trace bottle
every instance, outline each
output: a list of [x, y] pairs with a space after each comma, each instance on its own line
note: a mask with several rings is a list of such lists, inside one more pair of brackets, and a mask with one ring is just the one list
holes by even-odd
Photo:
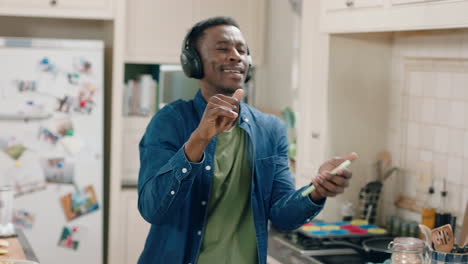
[[448, 192], [446, 190], [446, 181], [444, 178], [443, 183], [443, 189], [441, 192], [441, 198], [438, 210], [437, 210], [435, 218], [435, 228], [442, 226], [446, 224], [450, 224], [451, 216], [451, 215], [446, 208], [447, 208], [448, 204], [448, 200], [447, 196]]
[[421, 214], [422, 216], [422, 221], [421, 223], [431, 229], [435, 228], [435, 221], [436, 211], [434, 207], [432, 206], [431, 202], [433, 197], [434, 191], [434, 189], [432, 185], [428, 190], [428, 194], [423, 206]]

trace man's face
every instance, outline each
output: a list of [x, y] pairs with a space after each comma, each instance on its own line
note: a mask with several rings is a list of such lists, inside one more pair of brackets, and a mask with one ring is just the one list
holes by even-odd
[[248, 71], [248, 63], [247, 46], [244, 37], [238, 28], [230, 25], [220, 25], [206, 29], [199, 43], [199, 51], [203, 64], [204, 76], [201, 80], [205, 87], [209, 89], [211, 93], [220, 93], [230, 95], [238, 89], [242, 87]]

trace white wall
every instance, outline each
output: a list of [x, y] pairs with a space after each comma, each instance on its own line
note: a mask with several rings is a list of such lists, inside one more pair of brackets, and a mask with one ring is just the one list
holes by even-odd
[[294, 39], [296, 33], [299, 29], [296, 20], [297, 16], [293, 11], [289, 2], [285, 0], [269, 0], [267, 6], [266, 31], [264, 51], [264, 64], [257, 68], [257, 80], [254, 95], [254, 106], [261, 108], [280, 110], [287, 106], [291, 106], [293, 102], [293, 94], [291, 93], [292, 79], [292, 66], [294, 57], [295, 47]]

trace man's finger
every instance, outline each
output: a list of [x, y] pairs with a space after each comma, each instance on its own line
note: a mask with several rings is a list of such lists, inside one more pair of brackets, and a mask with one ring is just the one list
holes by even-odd
[[344, 160], [348, 160], [352, 161], [358, 158], [358, 154], [355, 152], [351, 152], [353, 153], [350, 153], [344, 156], [343, 158]]
[[236, 90], [232, 97], [236, 98], [239, 102], [242, 100], [244, 93], [243, 89], [240, 88]]

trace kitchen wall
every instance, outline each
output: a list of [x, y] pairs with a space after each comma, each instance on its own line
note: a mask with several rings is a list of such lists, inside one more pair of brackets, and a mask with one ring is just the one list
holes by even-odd
[[293, 74], [293, 65], [295, 62], [295, 53], [298, 48], [299, 40], [297, 34], [299, 34], [299, 17], [293, 10], [289, 1], [279, 0], [269, 0], [267, 7], [266, 30], [264, 56], [264, 64], [256, 68], [256, 85], [254, 93], [254, 106], [264, 109], [273, 110], [281, 110], [287, 106], [291, 106], [296, 99], [296, 95], [293, 91], [292, 87], [294, 83]]
[[[468, 199], [468, 29], [453, 30], [334, 35], [330, 39], [330, 55], [328, 101], [329, 139], [328, 156], [341, 155], [354, 150], [360, 154], [359, 160], [353, 163], [352, 168], [354, 175], [350, 186], [343, 195], [330, 199], [324, 211], [319, 217], [332, 220], [341, 218], [340, 213], [341, 204], [345, 201], [352, 201], [357, 212], [359, 190], [368, 182], [377, 179], [375, 164], [379, 152], [387, 150], [391, 152], [394, 164], [402, 169], [385, 182], [379, 207], [380, 221], [386, 215], [396, 215], [409, 220], [421, 221], [419, 211], [426, 198], [428, 188], [433, 181], [436, 193], [431, 201], [433, 207], [440, 207], [440, 193], [445, 178], [448, 195], [443, 207], [458, 217], [458, 226], [462, 220], [462, 214]], [[415, 202], [411, 210], [397, 208], [393, 203], [401, 194]]]
[[436, 208], [440, 206], [440, 192], [443, 187], [443, 180], [446, 180], [446, 188], [448, 192], [447, 201], [442, 207], [456, 215], [460, 225], [468, 196], [468, 29], [454, 30], [407, 32], [395, 33], [393, 39], [391, 84], [390, 89], [387, 148], [394, 154], [396, 163], [406, 170], [389, 182], [384, 191], [384, 205], [386, 214], [396, 213], [410, 219], [420, 220], [420, 215], [406, 210], [395, 211], [392, 205], [400, 192], [416, 199], [418, 206], [423, 204], [427, 197], [426, 193], [433, 180], [436, 193], [430, 203]]

